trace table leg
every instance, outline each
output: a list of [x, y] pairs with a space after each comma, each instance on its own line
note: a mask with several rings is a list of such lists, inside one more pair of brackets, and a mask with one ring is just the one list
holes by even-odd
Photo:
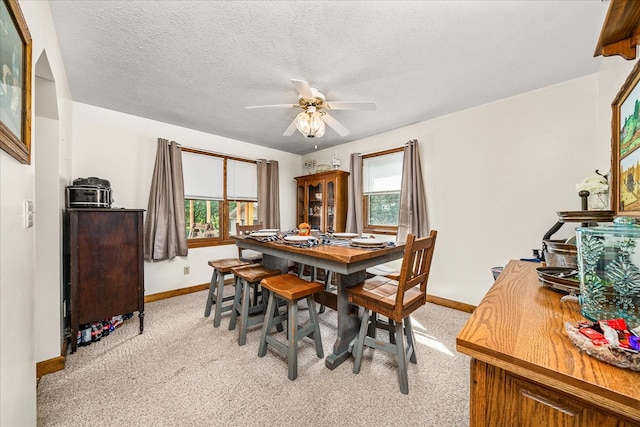
[[348, 275], [337, 274], [337, 337], [333, 347], [333, 353], [326, 358], [325, 364], [329, 369], [333, 369], [338, 366], [350, 356], [349, 346], [353, 339], [357, 336], [360, 324], [357, 307], [349, 304], [346, 288], [353, 286], [365, 280], [366, 276], [366, 270]]
[[275, 269], [280, 270], [285, 275], [288, 271], [288, 260], [286, 259], [267, 254], [263, 254], [262, 263], [266, 268]]

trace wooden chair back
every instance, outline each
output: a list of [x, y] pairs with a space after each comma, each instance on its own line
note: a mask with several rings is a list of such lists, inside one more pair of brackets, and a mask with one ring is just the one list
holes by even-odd
[[236, 223], [236, 235], [239, 236], [246, 235], [264, 228], [263, 224], [264, 223], [261, 222], [250, 225], [242, 225], [238, 223]]
[[[251, 225], [242, 225], [236, 222], [236, 236], [241, 236], [246, 235], [264, 228], [262, 221]], [[243, 258], [243, 249], [238, 247], [238, 254], [239, 258]]]
[[406, 246], [399, 278], [395, 304], [391, 318], [398, 322], [410, 315], [412, 312], [426, 303], [426, 293], [429, 274], [436, 241], [437, 231], [432, 229], [429, 236], [421, 238], [416, 238], [412, 233], [407, 236]]

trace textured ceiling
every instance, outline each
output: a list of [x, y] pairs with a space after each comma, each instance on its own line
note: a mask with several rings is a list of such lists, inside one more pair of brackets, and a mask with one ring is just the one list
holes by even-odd
[[[84, 103], [299, 154], [326, 148], [596, 72], [602, 57], [592, 57], [609, 2], [596, 1], [139, 1], [77, 1], [55, 0], [49, 1], [74, 101]], [[301, 78], [324, 94], [329, 101], [375, 101], [377, 111], [334, 111], [330, 114], [352, 132], [344, 138], [329, 128], [323, 138], [307, 139], [297, 132], [288, 137], [281, 136], [299, 110], [291, 109], [244, 109], [250, 105], [296, 103], [298, 94], [289, 80]]]

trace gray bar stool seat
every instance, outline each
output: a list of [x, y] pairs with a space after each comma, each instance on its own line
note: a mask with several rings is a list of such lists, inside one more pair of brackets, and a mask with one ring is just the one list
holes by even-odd
[[215, 303], [214, 320], [214, 327], [219, 327], [221, 320], [221, 313], [232, 310], [232, 304], [223, 304], [234, 299], [234, 295], [224, 296], [224, 278], [225, 274], [230, 274], [232, 268], [251, 264], [248, 262], [233, 258], [208, 261], [208, 263], [213, 269], [204, 315], [205, 317], [209, 317], [211, 312], [212, 307]]
[[[261, 283], [262, 288], [270, 291], [267, 308], [266, 318], [263, 326], [258, 355], [260, 357], [264, 357], [267, 350], [267, 343], [287, 357], [288, 367], [288, 378], [294, 381], [297, 377], [297, 351], [298, 341], [307, 336], [311, 337], [315, 342], [316, 354], [320, 359], [324, 356], [318, 319], [313, 294], [324, 289], [324, 284], [316, 282], [310, 282], [291, 274], [284, 274], [263, 279]], [[272, 326], [287, 319], [287, 329], [288, 343], [281, 342], [275, 339], [270, 333]], [[307, 300], [310, 323], [304, 327], [298, 327], [298, 301], [304, 298]], [[282, 315], [276, 314], [277, 303], [275, 299], [277, 297], [287, 301], [287, 313]]]

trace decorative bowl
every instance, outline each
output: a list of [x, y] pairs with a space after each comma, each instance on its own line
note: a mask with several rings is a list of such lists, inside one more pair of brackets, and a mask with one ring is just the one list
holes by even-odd
[[560, 240], [555, 240], [547, 239], [543, 241], [543, 250], [544, 258], [548, 267], [560, 267], [577, 268], [577, 258], [578, 250], [575, 243], [572, 244], [568, 243], [566, 239]]
[[321, 199], [322, 201], [322, 193], [315, 193], [315, 196], [314, 194], [315, 199], [320, 201]]

